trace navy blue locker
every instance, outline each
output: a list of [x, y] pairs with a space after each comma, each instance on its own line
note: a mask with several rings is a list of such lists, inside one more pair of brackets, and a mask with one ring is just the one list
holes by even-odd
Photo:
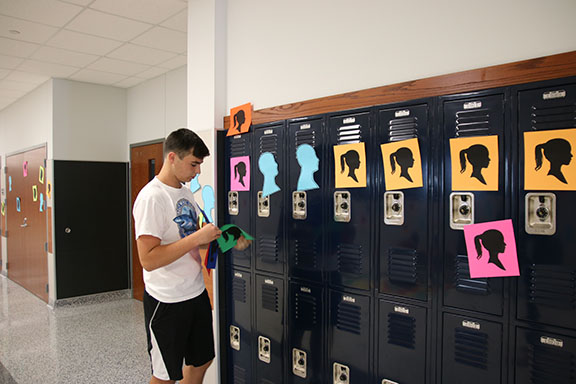
[[[444, 142], [443, 168], [444, 192], [443, 197], [444, 219], [444, 242], [443, 305], [498, 315], [504, 315], [504, 287], [503, 278], [471, 278], [463, 229], [463, 225], [509, 219], [507, 209], [507, 161], [505, 148], [508, 142], [508, 131], [504, 107], [505, 95], [501, 93], [480, 92], [474, 95], [466, 95], [466, 98], [460, 97], [442, 99]], [[452, 171], [449, 139], [479, 136], [491, 136], [498, 135], [499, 170], [498, 191], [452, 191]]]
[[341, 291], [329, 290], [329, 306], [328, 343], [328, 357], [327, 378], [326, 382], [335, 384], [366, 383], [371, 382], [371, 367], [372, 357], [370, 341], [372, 340], [371, 329], [371, 297]]
[[[324, 176], [327, 169], [325, 156], [324, 135], [324, 118], [313, 118], [309, 119], [300, 119], [289, 122], [288, 129], [288, 201], [286, 215], [286, 235], [288, 251], [289, 276], [309, 279], [315, 281], [322, 281], [323, 261], [323, 225], [324, 210], [323, 187], [325, 189]], [[318, 187], [317, 189], [309, 189], [300, 191], [298, 187], [299, 183], [305, 188]]]
[[329, 175], [329, 195], [325, 197], [327, 209], [328, 223], [326, 230], [330, 231], [326, 235], [328, 241], [326, 267], [331, 285], [342, 286], [367, 290], [371, 288], [372, 250], [373, 225], [372, 221], [373, 203], [373, 161], [370, 153], [371, 145], [372, 118], [369, 111], [343, 114], [329, 117], [328, 126], [329, 146], [364, 142], [366, 151], [367, 186], [363, 188], [335, 188], [335, 172], [342, 172], [335, 167], [333, 150], [328, 151]]
[[256, 275], [256, 295], [257, 295], [254, 349], [256, 356], [256, 382], [261, 383], [283, 383], [284, 355], [283, 351], [284, 347], [284, 281], [279, 278], [260, 275]]
[[[283, 122], [258, 126], [253, 127], [253, 156], [254, 168], [253, 178], [254, 186], [252, 196], [255, 209], [252, 216], [255, 223], [254, 235], [255, 239], [254, 243], [256, 262], [256, 269], [263, 271], [283, 274], [285, 261], [284, 238], [285, 192], [286, 188], [285, 177], [286, 173], [284, 132], [285, 128]], [[271, 186], [270, 190], [275, 192], [267, 196], [263, 196], [262, 190]], [[262, 157], [264, 153], [271, 154]]]
[[[250, 191], [231, 191], [231, 179], [234, 175], [235, 170], [230, 168], [230, 158], [250, 156], [250, 160], [251, 168], [243, 170], [253, 174], [254, 166], [254, 159], [252, 158], [251, 133], [246, 134], [231, 136], [225, 138], [225, 189], [227, 193], [227, 208], [225, 214], [226, 223], [234, 224], [251, 234], [252, 230], [251, 225], [251, 216], [253, 215], [251, 194], [254, 187], [250, 185]], [[233, 265], [250, 268], [252, 262], [254, 247], [249, 247], [242, 251], [231, 249], [228, 253], [227, 257]], [[235, 173], [238, 174], [238, 169]]]
[[250, 273], [235, 269], [230, 269], [227, 274], [228, 278], [227, 290], [228, 290], [226, 297], [228, 318], [227, 322], [228, 328], [228, 368], [229, 379], [231, 383], [248, 383], [252, 382], [252, 322], [251, 277]]
[[576, 382], [576, 338], [544, 331], [522, 328], [518, 327], [516, 331], [516, 335], [515, 384], [522, 384], [529, 383], [538, 384], [572, 384]]
[[378, 212], [379, 228], [379, 287], [380, 292], [424, 300], [428, 300], [428, 280], [430, 261], [428, 246], [429, 241], [428, 230], [432, 218], [430, 198], [432, 190], [429, 175], [431, 153], [429, 131], [430, 108], [428, 104], [418, 104], [416, 105], [402, 105], [379, 110], [375, 153], [381, 154], [380, 144], [416, 138], [418, 139], [421, 158], [423, 187], [406, 189], [399, 191], [386, 191], [382, 161], [378, 161], [379, 178], [377, 198], [380, 207]]
[[[543, 190], [531, 191], [525, 189], [524, 170], [525, 164], [524, 133], [551, 130], [560, 130], [568, 128], [576, 129], [576, 85], [572, 79], [572, 83], [521, 90], [518, 94], [519, 173], [519, 195], [517, 199], [519, 216], [517, 241], [520, 267], [520, 276], [518, 280], [517, 315], [519, 319], [576, 329], [576, 257], [574, 257], [574, 237], [576, 233], [576, 192], [567, 190]], [[576, 149], [573, 145], [563, 165], [564, 169], [575, 161]], [[549, 159], [545, 156], [541, 171], [545, 176]], [[575, 174], [565, 174], [569, 181], [574, 182]], [[561, 155], [560, 150], [556, 150], [556, 155]], [[527, 156], [535, 156], [532, 152]]]
[[426, 347], [427, 323], [426, 308], [384, 300], [380, 300], [378, 328], [378, 373], [377, 382], [384, 380], [405, 384], [424, 384], [428, 382], [426, 371]]
[[482, 384], [489, 383], [493, 384], [502, 383], [502, 365], [504, 360], [502, 357], [503, 341], [502, 325], [494, 322], [450, 314], [444, 314], [443, 332], [442, 339], [443, 346], [442, 353], [442, 370], [440, 383], [445, 384]]
[[324, 378], [324, 332], [325, 326], [323, 305], [324, 301], [324, 289], [320, 286], [303, 282], [291, 281], [289, 289], [288, 332], [288, 354], [286, 361], [291, 363], [288, 368], [287, 383], [311, 383], [322, 384], [326, 382]]

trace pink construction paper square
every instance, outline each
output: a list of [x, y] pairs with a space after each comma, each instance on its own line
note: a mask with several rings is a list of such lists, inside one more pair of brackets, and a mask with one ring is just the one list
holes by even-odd
[[464, 232], [468, 256], [470, 271], [470, 276], [473, 278], [496, 277], [511, 276], [519, 276], [519, 270], [517, 252], [513, 227], [511, 219], [481, 223], [464, 226]]
[[236, 157], [230, 158], [230, 183], [232, 191], [250, 191], [250, 156], [242, 156], [240, 157]]

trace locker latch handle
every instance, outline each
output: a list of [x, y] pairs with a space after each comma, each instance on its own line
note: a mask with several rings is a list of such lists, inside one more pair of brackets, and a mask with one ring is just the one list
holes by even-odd
[[307, 355], [305, 351], [297, 349], [298, 348], [293, 348], [292, 353], [293, 366], [292, 369], [293, 374], [297, 376], [302, 378], [306, 378], [307, 366]]
[[307, 195], [305, 191], [294, 191], [292, 195], [292, 203], [293, 208], [292, 215], [293, 218], [299, 220], [305, 220], [307, 216]]
[[389, 191], [384, 193], [384, 223], [387, 225], [393, 225], [400, 226], [404, 224], [404, 193], [400, 191]]
[[528, 234], [541, 235], [554, 235], [556, 231], [556, 196], [552, 193], [543, 192], [539, 193], [535, 192], [536, 193], [528, 193], [525, 197], [525, 230]]
[[333, 384], [349, 384], [350, 382], [350, 370], [348, 366], [341, 364], [335, 362], [333, 365]]
[[258, 191], [258, 196], [257, 194], [258, 202], [258, 212], [257, 212], [259, 217], [269, 217], [270, 215], [270, 195], [263, 197], [263, 193], [262, 191]]
[[351, 194], [347, 191], [334, 191], [334, 221], [339, 222], [350, 222], [351, 216]]
[[239, 211], [239, 196], [237, 191], [229, 191], [228, 194], [228, 210], [230, 215], [238, 215]]
[[450, 228], [457, 230], [463, 230], [465, 225], [474, 224], [474, 195], [469, 192], [454, 192], [450, 194]]

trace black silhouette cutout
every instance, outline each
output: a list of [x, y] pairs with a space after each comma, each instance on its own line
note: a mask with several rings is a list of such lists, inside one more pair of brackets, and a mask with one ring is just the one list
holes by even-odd
[[243, 179], [246, 175], [246, 164], [243, 162], [238, 162], [234, 167], [234, 173], [235, 179], [238, 178], [240, 179], [238, 180], [241, 185], [245, 187], [244, 181]]
[[472, 177], [477, 179], [486, 186], [486, 182], [481, 172], [483, 168], [487, 168], [490, 162], [489, 152], [486, 146], [479, 144], [475, 144], [466, 149], [460, 151], [460, 159], [461, 169], [460, 173], [465, 172], [466, 168], [466, 157], [474, 169], [473, 170], [471, 176]]
[[394, 174], [396, 170], [396, 161], [401, 169], [400, 177], [406, 178], [409, 182], [414, 182], [408, 172], [409, 168], [413, 167], [414, 163], [414, 160], [412, 152], [409, 148], [405, 147], [401, 147], [395, 152], [390, 155], [390, 160], [392, 171], [391, 173]]
[[234, 116], [234, 125], [233, 129], [238, 123], [237, 131], [240, 132], [241, 132], [241, 127], [245, 122], [245, 114], [244, 110], [239, 110]]
[[347, 176], [351, 178], [356, 182], [359, 182], [355, 174], [355, 170], [360, 167], [360, 156], [356, 150], [350, 150], [342, 155], [341, 156], [341, 173], [343, 173], [345, 169], [345, 162], [348, 167], [349, 171]]
[[568, 184], [561, 170], [562, 165], [569, 165], [573, 156], [571, 152], [571, 145], [567, 140], [560, 138], [555, 139], [552, 139], [545, 143], [537, 145], [535, 149], [536, 171], [538, 171], [542, 166], [542, 151], [546, 158], [550, 163], [550, 169], [547, 175], [553, 176], [563, 183]]
[[226, 242], [228, 242], [230, 237], [231, 235], [236, 242], [242, 235], [242, 232], [240, 228], [234, 226], [229, 228], [222, 232], [222, 236]]
[[503, 270], [506, 270], [501, 262], [498, 257], [498, 254], [504, 252], [506, 248], [506, 244], [504, 241], [504, 237], [500, 231], [494, 229], [486, 230], [483, 234], [476, 236], [474, 240], [477, 253], [477, 257], [479, 260], [482, 256], [482, 245], [489, 251], [489, 258], [488, 263], [492, 263]]

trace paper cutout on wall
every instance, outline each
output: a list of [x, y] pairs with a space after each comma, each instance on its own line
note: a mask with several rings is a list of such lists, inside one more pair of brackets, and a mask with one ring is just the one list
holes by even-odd
[[36, 202], [38, 199], [38, 189], [36, 185], [33, 185], [32, 188], [32, 197], [34, 202]]
[[190, 185], [190, 190], [194, 193], [200, 189], [201, 187], [201, 186], [199, 182], [199, 178], [200, 174], [198, 174], [191, 180]]
[[203, 207], [203, 211], [205, 215], [208, 222], [213, 222], [212, 213], [211, 213], [214, 208], [215, 204], [214, 190], [209, 184], [203, 187], [202, 191]]
[[524, 133], [525, 181], [524, 190], [576, 190], [576, 161], [574, 161], [574, 155], [576, 148], [576, 129], [565, 129], [563, 130], [550, 130]]
[[250, 156], [242, 156], [240, 157], [234, 157], [230, 158], [230, 179], [231, 191], [250, 191]]
[[275, 159], [273, 154], [269, 152], [266, 152], [260, 155], [258, 163], [260, 172], [263, 174], [264, 178], [262, 190], [262, 196], [265, 197], [280, 191], [280, 187], [276, 183], [275, 179], [278, 174], [278, 165]]
[[21, 212], [21, 201], [19, 197], [17, 197], [16, 200], [16, 208], [17, 212]]
[[5, 201], [2, 201], [1, 206], [1, 212], [2, 216], [5, 216]]
[[233, 224], [226, 224], [220, 228], [222, 232], [222, 234], [217, 240], [220, 249], [223, 253], [233, 248], [242, 234], [247, 240], [253, 240], [255, 239], [239, 227]]
[[477, 136], [471, 137], [450, 139], [450, 143], [452, 186], [452, 191], [497, 191], [499, 187], [499, 162], [498, 139], [497, 135], [491, 136]]
[[9, 185], [9, 190], [11, 193], [12, 189], [12, 177], [10, 176], [8, 177]]
[[384, 169], [386, 190], [396, 190], [423, 187], [421, 158], [418, 141], [417, 137], [412, 139], [387, 143], [381, 145], [381, 149]]
[[366, 162], [365, 143], [355, 143], [333, 146], [335, 166], [335, 188], [345, 188], [366, 187], [367, 183], [366, 168]]
[[43, 166], [40, 166], [39, 169], [39, 182], [42, 184], [44, 184], [45, 172], [45, 170]]
[[314, 173], [319, 170], [319, 159], [314, 148], [308, 144], [303, 144], [297, 147], [296, 154], [297, 161], [301, 168], [297, 184], [297, 190], [301, 191], [320, 189], [314, 178]]
[[25, 161], [23, 163], [23, 176], [26, 177], [28, 176], [28, 163], [29, 162]]
[[230, 123], [229, 128], [227, 132], [227, 136], [231, 136], [240, 134], [248, 132], [250, 128], [252, 121], [252, 103], [246, 103], [246, 104], [230, 109]]
[[40, 193], [40, 212], [43, 212], [44, 210], [44, 197], [43, 193]]
[[518, 260], [512, 220], [505, 220], [475, 224], [464, 226], [464, 232], [470, 270], [470, 276], [473, 278], [494, 277], [511, 276], [519, 276]]
[[47, 184], [46, 192], [47, 194], [47, 198], [50, 199], [51, 197], [52, 189], [52, 185], [50, 181], [48, 181]]

